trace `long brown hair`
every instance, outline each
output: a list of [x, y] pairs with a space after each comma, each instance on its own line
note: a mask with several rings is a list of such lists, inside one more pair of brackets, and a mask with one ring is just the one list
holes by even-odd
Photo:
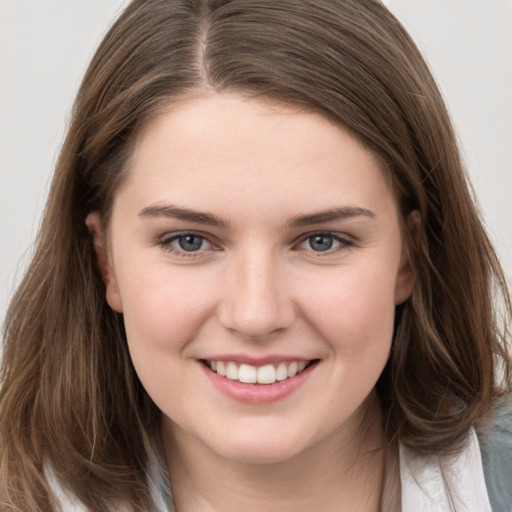
[[[229, 91], [296, 104], [334, 119], [355, 134], [379, 159], [397, 196], [417, 279], [411, 299], [397, 308], [395, 337], [389, 361], [377, 385], [390, 442], [400, 442], [421, 452], [440, 452], [456, 449], [470, 426], [487, 417], [497, 396], [510, 389], [510, 362], [506, 348], [511, 307], [503, 273], [480, 220], [459, 156], [449, 116], [434, 80], [413, 42], [398, 21], [377, 0], [134, 0], [104, 38], [87, 71], [77, 97], [70, 127], [58, 161], [33, 260], [11, 303], [5, 322], [0, 402], [0, 502], [2, 510], [45, 511], [53, 506], [44, 468], [48, 468], [92, 511], [106, 511], [115, 503], [129, 503], [136, 512], [151, 509], [147, 480], [148, 453], [146, 439], [157, 438], [159, 413], [138, 380], [128, 355], [122, 317], [108, 307], [84, 218], [92, 211], [99, 211], [106, 225], [115, 191], [128, 172], [131, 154], [144, 125], [175, 99], [199, 90]], [[412, 211], [420, 212], [420, 232], [412, 236], [406, 225]]]

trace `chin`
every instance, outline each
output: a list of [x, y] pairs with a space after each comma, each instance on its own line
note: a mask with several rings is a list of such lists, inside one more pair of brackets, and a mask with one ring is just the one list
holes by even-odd
[[218, 452], [222, 456], [227, 459], [240, 464], [255, 465], [262, 465], [283, 463], [291, 459], [301, 453], [301, 450], [296, 448], [283, 446], [278, 446], [260, 443], [241, 443], [239, 444], [233, 444], [226, 449]]
[[295, 435], [289, 431], [283, 431], [275, 432], [270, 431], [262, 432], [260, 428], [247, 432], [243, 433], [239, 430], [235, 432], [231, 432], [222, 439], [216, 439], [206, 444], [213, 451], [224, 458], [238, 463], [255, 465], [260, 464], [274, 464], [284, 462], [293, 458], [307, 450], [311, 443], [306, 439], [299, 435]]

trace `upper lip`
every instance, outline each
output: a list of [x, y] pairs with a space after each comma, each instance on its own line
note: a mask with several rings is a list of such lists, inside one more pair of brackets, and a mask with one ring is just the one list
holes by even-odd
[[230, 361], [241, 364], [246, 364], [257, 367], [269, 364], [278, 364], [282, 362], [305, 361], [311, 361], [316, 358], [310, 358], [292, 355], [270, 355], [263, 357], [257, 357], [241, 354], [220, 354], [218, 355], [213, 355], [202, 358], [202, 360], [215, 361], [223, 361], [227, 362]]

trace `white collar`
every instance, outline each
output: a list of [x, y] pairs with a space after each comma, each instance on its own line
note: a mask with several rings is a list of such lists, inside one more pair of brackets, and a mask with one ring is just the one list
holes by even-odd
[[400, 446], [399, 451], [402, 498], [402, 512], [447, 512], [456, 510], [458, 512], [491, 512], [490, 505], [485, 483], [479, 444], [475, 431], [471, 427], [465, 448], [457, 455], [420, 456], [408, 448]]

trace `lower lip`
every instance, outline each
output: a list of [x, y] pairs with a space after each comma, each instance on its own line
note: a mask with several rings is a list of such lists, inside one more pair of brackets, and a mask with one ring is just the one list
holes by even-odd
[[300, 373], [295, 376], [282, 381], [277, 381], [273, 384], [250, 384], [244, 383], [221, 376], [211, 370], [204, 364], [199, 362], [206, 376], [215, 387], [224, 394], [233, 399], [247, 403], [269, 403], [277, 401], [287, 396], [297, 389], [306, 381], [317, 366], [317, 362], [312, 363]]

